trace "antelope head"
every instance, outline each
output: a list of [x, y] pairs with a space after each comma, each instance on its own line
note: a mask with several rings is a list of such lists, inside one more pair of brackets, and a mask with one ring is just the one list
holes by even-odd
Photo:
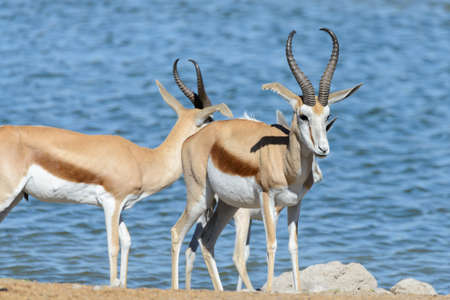
[[330, 86], [333, 74], [337, 65], [339, 53], [339, 44], [336, 35], [330, 30], [326, 28], [320, 28], [330, 35], [333, 43], [332, 53], [327, 66], [320, 80], [318, 97], [315, 94], [313, 86], [307, 77], [301, 70], [297, 64], [292, 53], [292, 39], [295, 33], [295, 30], [290, 33], [286, 45], [286, 56], [291, 71], [300, 87], [302, 92], [300, 97], [279, 83], [271, 83], [263, 85], [264, 90], [268, 89], [278, 93], [289, 102], [293, 109], [294, 114], [291, 131], [295, 133], [302, 144], [306, 145], [309, 150], [319, 157], [326, 157], [330, 151], [327, 135], [327, 131], [331, 128], [336, 119], [329, 120], [330, 116], [330, 105], [345, 99], [356, 91], [363, 84], [359, 84], [352, 88], [336, 92], [330, 93]]
[[178, 117], [177, 124], [180, 124], [180, 127], [184, 128], [183, 132], [188, 136], [189, 136], [197, 132], [198, 130], [212, 121], [212, 114], [217, 111], [229, 118], [234, 116], [226, 104], [222, 103], [217, 105], [212, 105], [206, 93], [200, 69], [198, 65], [194, 60], [190, 60], [195, 66], [197, 77], [198, 93], [194, 92], [187, 87], [180, 78], [177, 69], [177, 64], [180, 59], [176, 59], [173, 65], [173, 75], [176, 83], [187, 98], [193, 103], [195, 109], [188, 109], [183, 107], [180, 102], [165, 89], [159, 81], [156, 81], [161, 95], [168, 105], [177, 113]]
[[[173, 65], [173, 75], [176, 83], [185, 96], [191, 101], [195, 108], [202, 110], [206, 108], [206, 112], [211, 109], [207, 108], [212, 106], [211, 102], [207, 94], [205, 89], [201, 72], [200, 68], [196, 61], [189, 59], [189, 60], [194, 66], [196, 71], [197, 81], [197, 93], [193, 92], [192, 90], [187, 87], [181, 79], [178, 73], [177, 66], [179, 59], [177, 58]], [[202, 126], [213, 121], [213, 117], [209, 115], [203, 120], [198, 122], [197, 126]]]

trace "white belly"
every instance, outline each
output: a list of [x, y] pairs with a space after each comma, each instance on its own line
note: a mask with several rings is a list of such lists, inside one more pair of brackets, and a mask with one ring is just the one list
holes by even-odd
[[244, 177], [227, 174], [221, 171], [214, 166], [213, 162], [209, 158], [207, 168], [208, 180], [213, 192], [217, 194], [220, 199], [231, 206], [249, 208], [256, 208], [260, 206], [259, 197], [260, 188], [256, 182], [254, 177]]
[[78, 183], [65, 180], [55, 176], [38, 165], [33, 165], [28, 169], [27, 180], [24, 189], [25, 192], [42, 201], [53, 202], [64, 202], [79, 203], [95, 205], [101, 205], [102, 200], [112, 197], [104, 189], [102, 186], [94, 184]]

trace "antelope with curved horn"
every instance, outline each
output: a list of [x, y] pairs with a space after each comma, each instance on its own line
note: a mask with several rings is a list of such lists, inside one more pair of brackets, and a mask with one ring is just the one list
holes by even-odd
[[[183, 141], [196, 132], [209, 121], [210, 116], [217, 111], [231, 118], [232, 114], [225, 104], [211, 106], [204, 93], [196, 102], [193, 97], [188, 96], [197, 108], [187, 109], [166, 90], [160, 83], [155, 81], [164, 100], [177, 114], [178, 120], [163, 143], [156, 148], [152, 149], [139, 146], [119, 136], [105, 135], [88, 135], [59, 128], [35, 126], [0, 126], [1, 147], [0, 190], [0, 223], [10, 211], [24, 196], [31, 195], [42, 201], [66, 203], [84, 203], [102, 207], [105, 215], [110, 271], [110, 285], [126, 287], [128, 259], [131, 240], [127, 227], [121, 217], [122, 210], [127, 209], [143, 198], [157, 192], [173, 183], [182, 174], [181, 151]], [[120, 248], [121, 252], [120, 281], [117, 277], [117, 261]], [[179, 87], [184, 86], [176, 74], [175, 78]], [[176, 71], [177, 60], [174, 64], [174, 76]]]
[[[235, 289], [238, 291], [242, 290], [243, 277], [248, 290], [254, 290], [248, 275], [246, 264], [250, 254], [250, 243], [251, 227], [253, 219], [262, 221], [262, 214], [260, 208], [239, 208], [234, 215], [233, 218], [235, 226], [235, 244], [233, 258], [234, 264], [237, 270], [240, 270], [244, 277], [238, 276], [238, 281]], [[186, 274], [185, 279], [185, 285], [186, 289], [191, 289], [191, 274], [194, 266], [195, 258], [195, 253], [198, 247], [200, 236], [204, 227], [211, 216], [210, 211], [206, 214], [201, 216], [197, 222], [198, 223], [195, 229], [194, 234], [185, 253], [186, 259], [186, 266], [185, 270]], [[317, 183], [322, 180], [322, 173], [316, 159], [314, 159], [312, 169], [314, 183]], [[277, 111], [277, 125], [273, 124], [272, 126], [281, 126], [288, 131], [290, 127], [286, 121], [284, 115], [279, 111]], [[284, 207], [282, 206], [276, 207], [275, 223]], [[220, 210], [223, 206], [219, 205], [216, 210], [216, 214], [221, 214]], [[328, 132], [330, 127], [326, 127]]]
[[[236, 229], [235, 246], [233, 260], [237, 269], [242, 266], [245, 274], [247, 273], [246, 268], [246, 264], [249, 254], [249, 241], [250, 237], [251, 221], [255, 219], [261, 220], [262, 216], [259, 208], [249, 209], [242, 208], [237, 210], [237, 211], [233, 217]], [[197, 247], [198, 249], [200, 235], [207, 222], [212, 215], [214, 206], [203, 214], [199, 218], [189, 245], [185, 252], [186, 263], [185, 272], [185, 289], [191, 289], [191, 276], [194, 266]], [[284, 115], [279, 111], [277, 111], [277, 124], [273, 124], [273, 126], [281, 126], [286, 130], [288, 130], [289, 126], [286, 121]], [[242, 280], [240, 276], [238, 276], [237, 290], [241, 290], [242, 286]], [[242, 119], [251, 119], [246, 113]], [[282, 207], [278, 210], [281, 211]]]
[[[187, 192], [187, 202], [184, 212], [171, 230], [172, 244], [172, 288], [178, 289], [178, 260], [181, 243], [186, 233], [197, 219], [213, 204], [215, 194], [221, 201], [200, 236], [200, 244], [204, 259], [216, 290], [223, 290], [214, 258], [214, 245], [219, 234], [238, 208], [261, 208], [266, 235], [268, 272], [267, 291], [271, 291], [274, 269], [274, 259], [277, 246], [276, 237], [276, 206], [288, 206], [289, 249], [291, 257], [295, 289], [300, 290], [298, 263], [298, 243], [297, 238], [300, 204], [304, 195], [311, 187], [314, 181], [312, 170], [315, 156], [323, 158], [329, 154], [329, 149], [326, 128], [331, 126], [335, 119], [326, 125], [330, 112], [329, 105], [345, 99], [358, 89], [361, 84], [349, 89], [329, 94], [329, 85], [338, 60], [339, 46], [335, 33], [322, 27], [333, 39], [333, 51], [327, 67], [321, 80], [319, 90], [319, 97], [315, 96], [313, 86], [297, 65], [292, 54], [292, 41], [295, 31], [291, 32], [286, 43], [286, 54], [289, 66], [304, 95], [299, 97], [279, 83], [265, 84], [262, 88], [275, 91], [288, 101], [293, 110], [292, 124], [288, 133], [264, 123], [239, 119], [214, 122], [186, 140], [182, 150], [182, 163]], [[238, 270], [241, 277], [245, 280], [242, 270]]]

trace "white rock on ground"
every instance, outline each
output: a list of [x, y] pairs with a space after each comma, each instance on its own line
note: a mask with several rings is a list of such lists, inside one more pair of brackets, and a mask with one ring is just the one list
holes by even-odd
[[[365, 292], [382, 292], [382, 290], [377, 288], [377, 282], [373, 275], [368, 272], [360, 263], [350, 263], [345, 265], [337, 261], [311, 266], [300, 272], [301, 288], [302, 292], [319, 292], [330, 291], [354, 293]], [[275, 292], [282, 292], [284, 293], [295, 292], [292, 282], [292, 272], [286, 272], [274, 278], [272, 289]], [[264, 290], [266, 285], [263, 286]]]
[[430, 284], [423, 282], [417, 280], [412, 278], [408, 278], [400, 281], [396, 284], [390, 289], [392, 293], [397, 294], [407, 294], [428, 295], [437, 295], [436, 291], [434, 289]]
[[80, 284], [73, 284], [72, 287], [74, 289], [78, 289], [82, 288], [82, 285]]
[[376, 294], [388, 294], [392, 295], [393, 294], [389, 291], [385, 289], [378, 287], [376, 288], [372, 291]]

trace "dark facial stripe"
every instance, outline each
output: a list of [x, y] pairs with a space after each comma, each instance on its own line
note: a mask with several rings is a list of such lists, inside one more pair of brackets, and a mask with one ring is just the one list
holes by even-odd
[[308, 129], [309, 127], [310, 137], [313, 145], [315, 146], [315, 142], [313, 138], [311, 127], [309, 125]]

